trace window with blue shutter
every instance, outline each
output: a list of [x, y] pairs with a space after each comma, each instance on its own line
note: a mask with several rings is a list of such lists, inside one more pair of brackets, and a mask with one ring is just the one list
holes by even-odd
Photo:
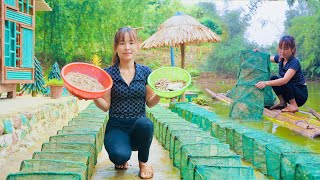
[[32, 30], [24, 28], [22, 28], [22, 63], [21, 67], [28, 68], [32, 68], [33, 66], [33, 55], [34, 45], [33, 41], [34, 37], [34, 33]]
[[21, 12], [31, 15], [33, 15], [33, 1], [35, 0], [18, 0], [19, 10]]

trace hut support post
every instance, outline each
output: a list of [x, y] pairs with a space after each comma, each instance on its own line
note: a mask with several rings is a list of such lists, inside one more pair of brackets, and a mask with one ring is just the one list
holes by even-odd
[[[181, 52], [181, 68], [184, 69], [185, 67], [185, 44], [180, 44]], [[185, 102], [185, 94], [184, 92], [181, 96], [181, 102]]]
[[181, 52], [181, 68], [184, 69], [185, 67], [185, 44], [180, 44]]

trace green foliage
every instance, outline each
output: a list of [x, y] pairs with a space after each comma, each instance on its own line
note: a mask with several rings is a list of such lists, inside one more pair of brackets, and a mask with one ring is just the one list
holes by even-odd
[[[308, 1], [308, 10], [303, 9], [306, 15], [302, 16], [297, 16], [290, 20], [288, 24], [292, 25], [288, 28], [288, 32], [295, 37], [297, 45], [298, 52], [298, 56], [302, 64], [303, 71], [306, 73], [307, 77], [320, 77], [320, 51], [319, 47], [320, 43], [320, 23], [319, 25], [320, 17], [320, 6], [318, 2], [312, 1]], [[296, 11], [300, 12], [303, 10], [296, 9]]]
[[203, 98], [194, 98], [193, 101], [195, 103], [203, 106], [207, 106], [208, 104], [208, 103], [207, 99]]
[[147, 6], [143, 7], [144, 15], [142, 19], [144, 29], [139, 32], [139, 36], [144, 40], [148, 38], [157, 31], [161, 24], [174, 15], [177, 11], [182, 10], [182, 6], [178, 0], [149, 0]]
[[249, 46], [244, 43], [244, 41], [243, 37], [239, 36], [224, 42], [217, 45], [214, 51], [210, 54], [208, 58], [207, 63], [204, 67], [201, 67], [206, 71], [211, 71], [216, 72], [220, 74], [236, 77], [237, 73], [239, 69], [239, 56], [241, 51], [249, 48]]
[[209, 28], [214, 32], [220, 35], [222, 34], [222, 29], [220, 20], [222, 19], [217, 15], [217, 11], [216, 7], [214, 3], [202, 2], [201, 2], [196, 5], [197, 6], [192, 7], [188, 14], [190, 14], [197, 19], [199, 19], [200, 23]]
[[95, 54], [101, 58], [103, 66], [110, 64], [112, 56], [113, 42], [114, 35], [119, 28], [124, 26], [139, 27], [145, 27], [137, 33], [144, 39], [152, 35], [163, 22], [174, 14], [180, 7], [177, 0], [147, 0], [149, 1], [141, 0], [72, 0], [47, 0], [47, 2], [54, 11], [48, 12], [37, 12], [36, 19], [36, 27], [37, 31], [36, 36], [37, 41], [36, 46], [36, 54], [43, 59], [45, 63], [51, 64], [55, 62], [63, 66], [68, 63], [75, 61], [91, 63], [91, 57]]
[[191, 76], [192, 77], [196, 77], [200, 76], [200, 72], [199, 69], [193, 68], [187, 68], [187, 70]]
[[47, 81], [46, 84], [48, 86], [63, 86], [64, 83], [63, 80], [53, 79], [51, 79]]
[[210, 19], [208, 18], [206, 18], [202, 20], [201, 23], [202, 24], [207, 27], [209, 28], [214, 32], [219, 35], [223, 34], [222, 33], [222, 27], [217, 24]]
[[44, 81], [42, 68], [40, 62], [36, 59], [38, 58], [34, 57], [35, 68], [34, 83], [24, 84], [22, 88], [22, 91], [27, 91], [29, 94], [31, 91], [35, 91], [35, 92], [44, 94], [46, 93], [46, 89], [44, 87], [45, 83]]
[[162, 66], [160, 62], [161, 61], [152, 61], [146, 64], [148, 67], [149, 67], [153, 70], [160, 68]]
[[61, 75], [59, 74], [61, 74], [59, 66], [57, 62], [55, 62], [52, 66], [52, 68], [49, 75], [48, 79], [50, 80], [52, 79], [56, 79], [61, 80]]

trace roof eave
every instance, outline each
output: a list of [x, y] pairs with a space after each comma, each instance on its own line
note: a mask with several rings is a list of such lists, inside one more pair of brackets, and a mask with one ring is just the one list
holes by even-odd
[[43, 0], [36, 0], [35, 5], [35, 10], [38, 11], [52, 11], [51, 7]]

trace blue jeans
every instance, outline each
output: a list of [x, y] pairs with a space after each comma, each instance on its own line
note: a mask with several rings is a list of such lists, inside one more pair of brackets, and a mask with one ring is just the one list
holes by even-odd
[[153, 135], [153, 124], [147, 117], [142, 117], [137, 119], [123, 118], [110, 118], [106, 128], [104, 143], [106, 149], [109, 155], [109, 159], [116, 165], [122, 165], [130, 159], [132, 151], [138, 151], [138, 160], [142, 162], [146, 162], [148, 161], [150, 146], [152, 141]]

